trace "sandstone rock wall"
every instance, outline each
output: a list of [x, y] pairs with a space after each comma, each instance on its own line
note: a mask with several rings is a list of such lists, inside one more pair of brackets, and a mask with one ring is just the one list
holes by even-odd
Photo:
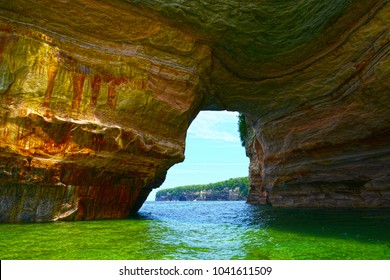
[[[247, 150], [251, 160], [251, 178], [257, 191], [248, 199], [262, 203], [266, 200], [274, 206], [290, 207], [390, 207], [390, 170], [389, 89], [390, 51], [389, 14], [390, 10], [387, 2], [383, 2], [357, 21], [354, 27], [342, 33], [338, 47], [328, 49], [326, 55], [299, 71], [283, 77], [256, 82], [259, 91], [273, 92], [272, 100], [268, 100], [260, 114], [250, 112], [247, 116], [255, 136], [248, 140]], [[258, 199], [255, 195], [264, 194], [267, 198]]]
[[[207, 46], [196, 43], [192, 36], [158, 21], [134, 13], [131, 9], [90, 1], [67, 3], [63, 1], [1, 1], [0, 36], [1, 101], [0, 118], [0, 220], [4, 222], [93, 219], [126, 217], [131, 211], [137, 211], [151, 190], [161, 184], [169, 167], [183, 160], [186, 130], [199, 109], [204, 85], [200, 79], [201, 74], [209, 68], [206, 58], [211, 54]], [[79, 4], [88, 8], [83, 15]], [[119, 22], [126, 27], [116, 26]]]

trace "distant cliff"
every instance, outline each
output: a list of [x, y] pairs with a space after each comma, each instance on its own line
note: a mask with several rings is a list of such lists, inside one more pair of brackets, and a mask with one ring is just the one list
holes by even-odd
[[224, 181], [202, 185], [196, 185], [182, 186], [174, 188], [166, 189], [158, 191], [156, 195], [156, 201], [195, 201], [193, 200], [202, 201], [229, 201], [246, 200], [247, 195], [248, 193], [249, 181], [248, 177], [242, 177], [238, 178], [234, 178]]

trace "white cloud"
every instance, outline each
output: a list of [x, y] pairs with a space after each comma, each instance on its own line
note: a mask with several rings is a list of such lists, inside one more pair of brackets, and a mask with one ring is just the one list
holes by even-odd
[[192, 166], [243, 166], [241, 165], [247, 166], [247, 163], [235, 163], [217, 162], [212, 162], [214, 163], [206, 162], [200, 162], [198, 163], [188, 163], [185, 165]]
[[237, 112], [219, 111], [201, 111], [191, 125], [188, 131], [188, 135], [196, 138], [201, 139], [218, 140], [228, 142], [240, 142], [237, 130]]
[[199, 169], [173, 169], [168, 171], [169, 173], [167, 174], [172, 175], [192, 175], [197, 174], [195, 175], [210, 173], [208, 174], [212, 174], [214, 172], [210, 170], [202, 170], [198, 168]]

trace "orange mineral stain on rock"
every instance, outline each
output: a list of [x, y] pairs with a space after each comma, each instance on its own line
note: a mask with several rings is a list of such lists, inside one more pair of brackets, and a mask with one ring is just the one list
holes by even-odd
[[72, 110], [76, 110], [80, 109], [80, 105], [84, 88], [84, 85], [85, 75], [86, 74], [77, 72], [73, 74], [73, 87], [74, 93], [72, 103]]
[[47, 72], [48, 80], [48, 84], [46, 89], [45, 96], [43, 102], [43, 106], [46, 107], [50, 107], [51, 99], [52, 97], [55, 80], [58, 72], [58, 67], [54, 66], [52, 66], [48, 68]]
[[120, 78], [109, 78], [107, 79], [108, 83], [107, 104], [107, 105], [110, 109], [115, 110], [117, 103], [118, 95], [117, 97], [116, 87], [118, 87], [123, 81], [124, 83], [124, 79]]
[[95, 108], [96, 108], [97, 102], [99, 95], [101, 87], [101, 83], [102, 81], [99, 75], [97, 74], [91, 78], [91, 93], [90, 106], [92, 110]]

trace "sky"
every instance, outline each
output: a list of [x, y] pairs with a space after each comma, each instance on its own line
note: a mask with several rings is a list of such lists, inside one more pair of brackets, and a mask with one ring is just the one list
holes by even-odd
[[202, 111], [192, 123], [187, 133], [185, 156], [184, 162], [175, 165], [169, 169], [164, 183], [157, 190], [153, 190], [147, 200], [154, 200], [157, 191], [163, 189], [195, 184], [204, 184], [227, 180], [231, 178], [248, 176], [249, 159], [245, 156], [245, 149], [241, 145], [238, 130], [238, 113], [225, 111]]

